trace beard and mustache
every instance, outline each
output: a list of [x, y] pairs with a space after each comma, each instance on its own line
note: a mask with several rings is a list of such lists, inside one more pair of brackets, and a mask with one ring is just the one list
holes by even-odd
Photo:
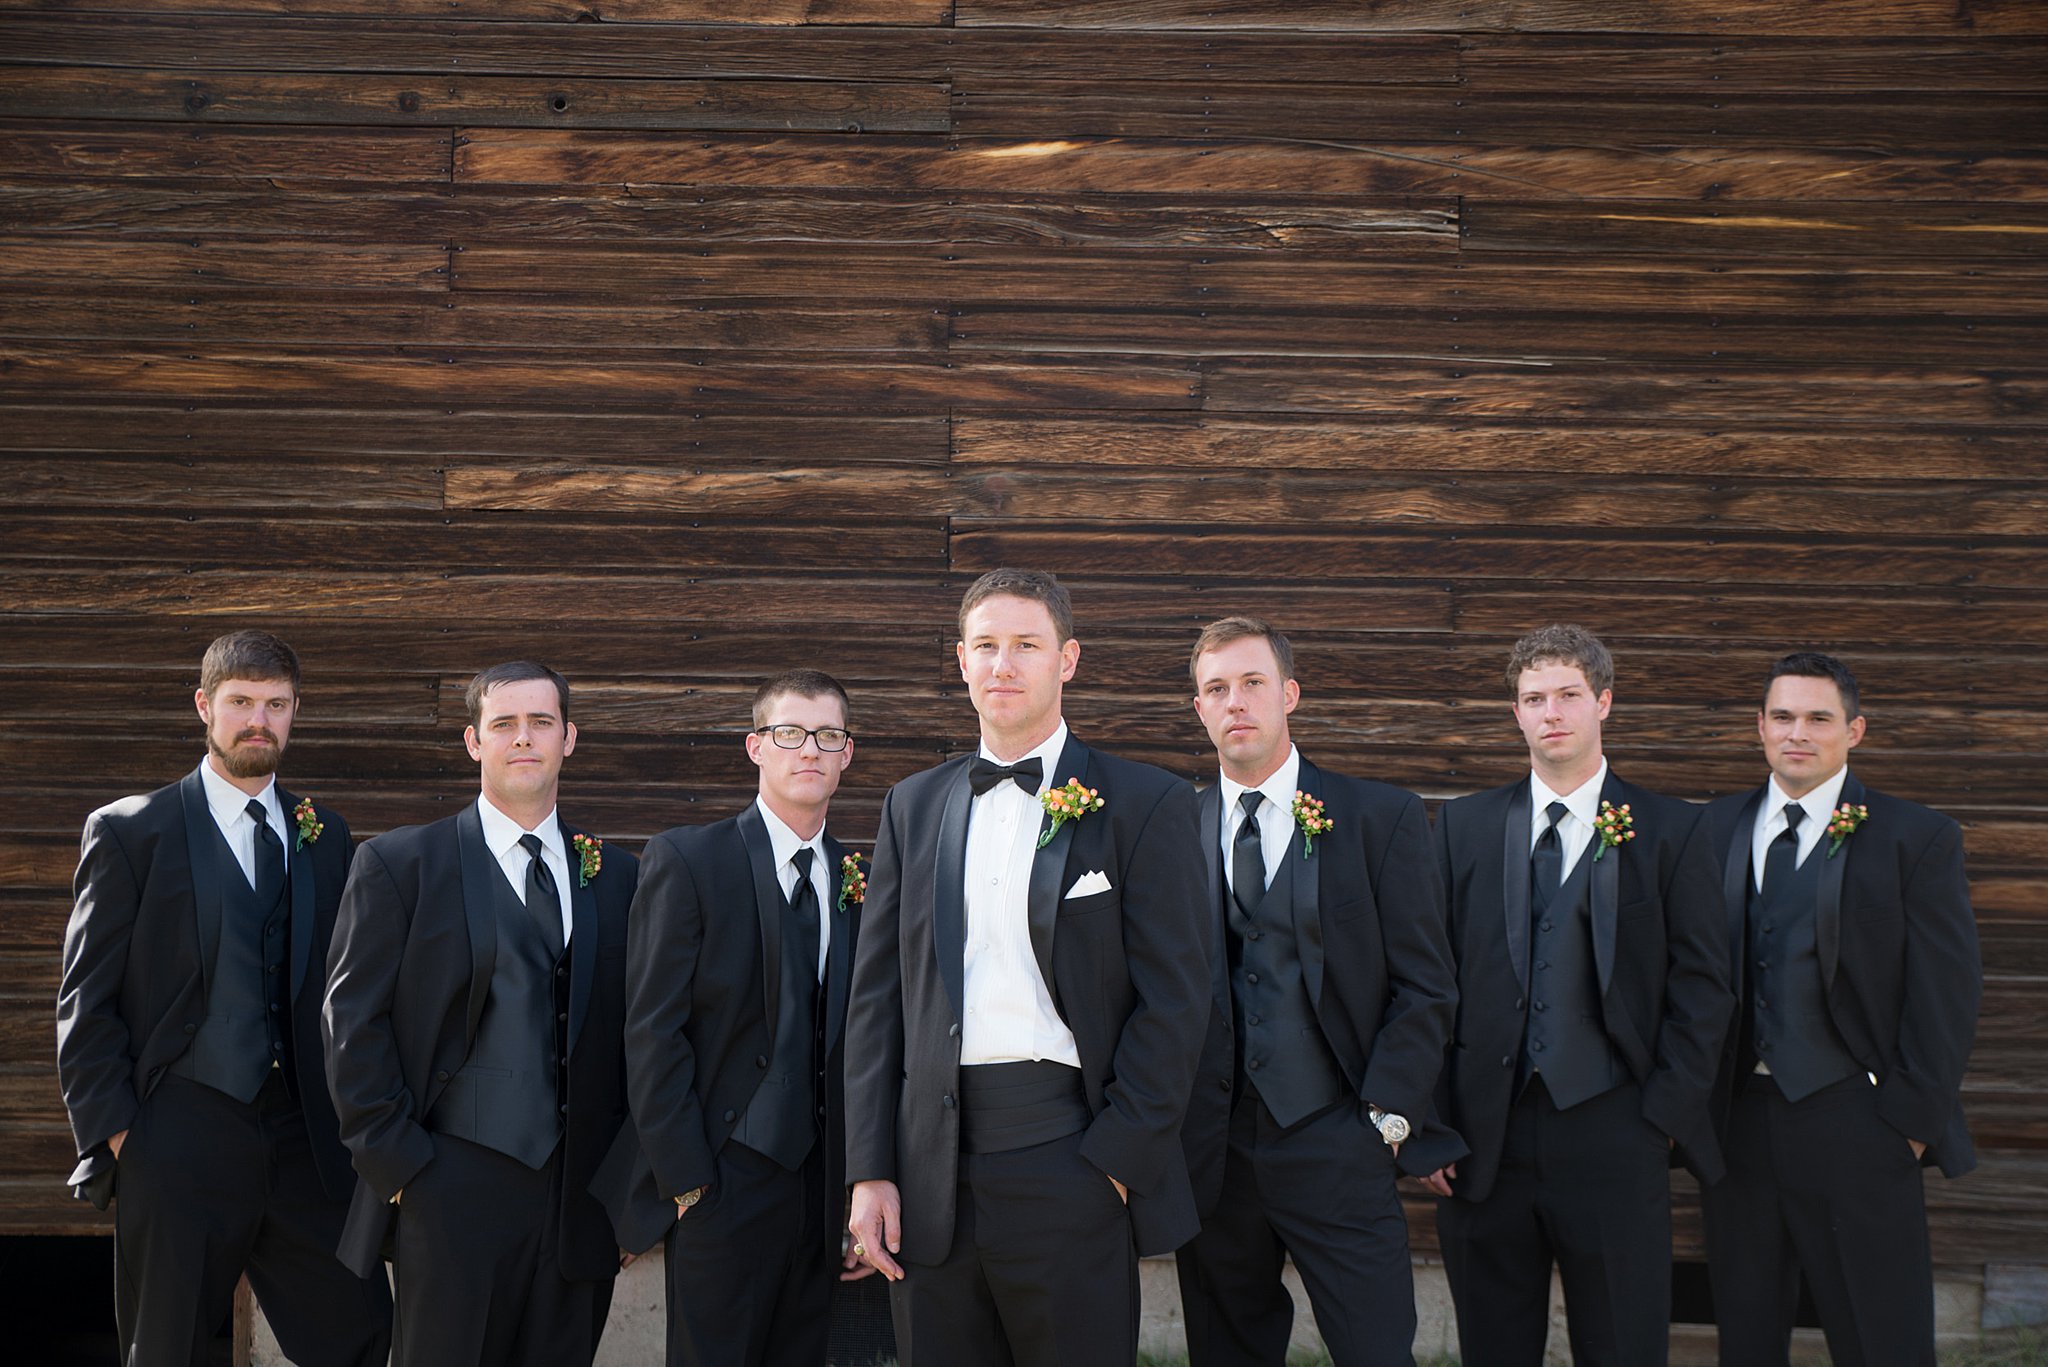
[[[228, 775], [235, 778], [258, 778], [273, 774], [279, 766], [284, 748], [275, 733], [265, 727], [250, 727], [238, 733], [229, 746], [223, 747], [210, 728], [206, 736], [208, 749]], [[269, 744], [262, 746], [252, 746], [244, 743], [258, 738], [267, 739]]]

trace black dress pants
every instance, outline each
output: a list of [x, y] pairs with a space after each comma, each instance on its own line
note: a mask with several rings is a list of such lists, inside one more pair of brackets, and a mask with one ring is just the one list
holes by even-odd
[[1396, 1188], [1393, 1156], [1356, 1101], [1350, 1099], [1283, 1130], [1252, 1088], [1240, 1085], [1235, 1092], [1220, 1198], [1216, 1210], [1177, 1258], [1191, 1367], [1283, 1367], [1294, 1322], [1294, 1304], [1282, 1282], [1283, 1261], [1291, 1255], [1310, 1298], [1319, 1331], [1335, 1367], [1412, 1367], [1416, 1316], [1407, 1226]]
[[667, 1360], [669, 1367], [824, 1367], [831, 1303], [837, 1281], [843, 1196], [828, 1189], [827, 1159], [820, 1142], [795, 1173], [741, 1144], [728, 1141], [718, 1155], [715, 1177], [703, 1199], [679, 1218], [665, 1238], [668, 1315]]
[[1802, 1274], [1814, 1297], [1835, 1367], [1932, 1367], [1936, 1361], [1931, 1260], [1921, 1166], [1902, 1135], [1877, 1114], [1877, 1089], [1861, 1073], [1792, 1103], [1769, 1077], [1751, 1076], [1736, 1095], [1724, 1148], [1729, 1169], [1723, 1179], [1702, 1193], [1710, 1275], [1724, 1367], [1786, 1367]]
[[335, 1257], [348, 1205], [326, 1194], [313, 1161], [302, 1114], [276, 1073], [247, 1105], [200, 1082], [167, 1075], [141, 1104], [118, 1159], [115, 1210], [115, 1316], [127, 1367], [178, 1367], [206, 1362], [210, 1343], [231, 1312], [234, 1287], [245, 1272], [283, 1351], [300, 1367], [382, 1367], [390, 1344], [391, 1301], [384, 1277], [358, 1278]]
[[614, 1280], [572, 1281], [561, 1275], [558, 1243], [562, 1149], [537, 1171], [495, 1150], [444, 1134], [435, 1134], [433, 1160], [404, 1188], [398, 1214], [393, 1275], [397, 1293], [393, 1367], [590, 1367], [609, 1312]]
[[1455, 1197], [1437, 1203], [1438, 1230], [1455, 1307], [1464, 1367], [1540, 1367], [1544, 1356], [1553, 1263], [1563, 1284], [1573, 1361], [1581, 1367], [1661, 1367], [1668, 1359], [1671, 1288], [1671, 1234], [1668, 1139], [1641, 1115], [1641, 1090], [1632, 1082], [1560, 1112], [1537, 1076], [1511, 1107], [1494, 1189], [1480, 1202]]

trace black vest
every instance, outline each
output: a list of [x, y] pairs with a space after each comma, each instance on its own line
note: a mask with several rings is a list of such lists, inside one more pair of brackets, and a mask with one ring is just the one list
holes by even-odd
[[1529, 1008], [1526, 1016], [1520, 1079], [1540, 1074], [1555, 1105], [1563, 1110], [1602, 1094], [1629, 1079], [1628, 1069], [1606, 1036], [1592, 942], [1590, 912], [1591, 870], [1598, 847], [1596, 835], [1581, 855], [1545, 913], [1531, 918]]
[[1749, 877], [1746, 921], [1749, 956], [1745, 1002], [1755, 1055], [1768, 1066], [1784, 1096], [1795, 1102], [1860, 1070], [1839, 1037], [1828, 1013], [1817, 950], [1816, 909], [1824, 851], [1819, 845], [1767, 900], [1756, 888], [1754, 873]]
[[1292, 835], [1279, 871], [1247, 919], [1226, 887], [1223, 898], [1232, 961], [1231, 982], [1242, 1075], [1283, 1127], [1298, 1123], [1343, 1097], [1348, 1089], [1342, 1071], [1324, 1037], [1305, 986], [1295, 930], [1295, 879], [1311, 876]]
[[[786, 896], [777, 896], [777, 905], [765, 912], [782, 916], [781, 963], [771, 1050], [761, 1081], [731, 1137], [790, 1171], [797, 1170], [816, 1144], [822, 1116], [819, 1107], [822, 1057], [820, 988], [815, 943], [804, 945], [798, 915]], [[818, 936], [828, 935], [831, 927], [824, 921], [821, 895]], [[823, 870], [813, 868], [813, 888], [822, 886]]]
[[[567, 1020], [572, 944], [556, 957], [534, 916], [508, 881], [493, 854], [492, 910], [496, 919], [497, 949], [485, 1005], [464, 1064], [448, 1082], [427, 1116], [427, 1128], [492, 1148], [537, 1171], [548, 1162], [563, 1134], [567, 1097]], [[559, 916], [558, 908], [548, 907], [545, 914]]]
[[203, 896], [208, 883], [220, 890], [219, 936], [207, 982], [206, 1014], [187, 1051], [171, 1065], [171, 1071], [202, 1083], [248, 1104], [256, 1097], [274, 1064], [286, 1070], [287, 1085], [294, 1084], [289, 1003], [289, 937], [290, 907], [289, 870], [274, 896], [266, 899], [253, 890], [215, 822], [207, 816], [201, 844], [209, 867], [193, 869], [196, 894]]

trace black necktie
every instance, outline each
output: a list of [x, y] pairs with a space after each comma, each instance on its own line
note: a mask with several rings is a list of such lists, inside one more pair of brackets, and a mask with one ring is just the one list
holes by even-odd
[[810, 875], [814, 851], [808, 846], [803, 846], [794, 853], [791, 862], [797, 876], [790, 898], [790, 905], [795, 915], [797, 930], [797, 950], [800, 954], [805, 980], [810, 981], [816, 977], [820, 926], [819, 902]]
[[285, 859], [282, 844], [268, 820], [265, 809], [259, 800], [253, 798], [248, 801], [245, 810], [255, 825], [253, 886], [266, 913], [282, 895], [285, 876]]
[[1531, 909], [1533, 915], [1540, 915], [1547, 910], [1561, 885], [1563, 861], [1561, 843], [1557, 828], [1559, 822], [1570, 810], [1562, 801], [1553, 801], [1546, 808], [1548, 823], [1534, 845], [1531, 856]]
[[1248, 789], [1240, 797], [1243, 819], [1233, 839], [1233, 896], [1241, 913], [1249, 920], [1263, 898], [1266, 882], [1261, 833], [1256, 813], [1264, 798], [1258, 789]]
[[1011, 766], [1002, 765], [978, 756], [970, 765], [969, 780], [973, 793], [978, 796], [984, 794], [1007, 780], [1012, 780], [1027, 794], [1035, 796], [1044, 773], [1043, 759], [1038, 756], [1030, 756]]
[[1787, 803], [1784, 809], [1785, 829], [1774, 838], [1767, 850], [1763, 875], [1762, 892], [1766, 902], [1790, 877], [1795, 867], [1799, 843], [1798, 828], [1804, 817], [1804, 810], [1799, 803]]
[[520, 836], [520, 843], [531, 856], [526, 878], [526, 905], [538, 925], [551, 952], [559, 957], [564, 947], [560, 899], [552, 872], [543, 856], [543, 843], [538, 835], [529, 833]]

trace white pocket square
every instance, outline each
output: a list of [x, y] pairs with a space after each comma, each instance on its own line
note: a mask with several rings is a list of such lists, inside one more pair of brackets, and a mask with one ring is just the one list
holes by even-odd
[[1081, 876], [1065, 895], [1065, 900], [1069, 900], [1109, 891], [1112, 886], [1104, 872], [1094, 871]]

